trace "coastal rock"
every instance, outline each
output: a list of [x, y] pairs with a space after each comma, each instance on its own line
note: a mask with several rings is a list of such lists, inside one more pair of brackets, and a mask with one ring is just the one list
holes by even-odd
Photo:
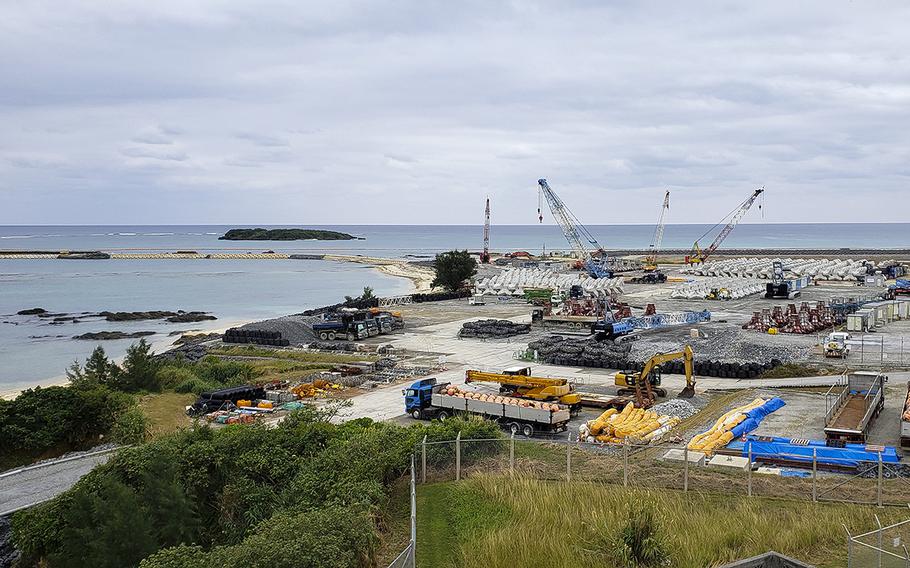
[[91, 332], [75, 336], [72, 338], [79, 340], [99, 340], [97, 341], [109, 340], [128, 339], [139, 338], [154, 335], [155, 331], [122, 332], [123, 331], [104, 331], [100, 332]]
[[354, 240], [358, 238], [349, 234], [335, 231], [306, 229], [270, 229], [256, 228], [254, 229], [231, 229], [218, 239], [221, 240], [255, 240], [278, 241], [303, 240]]
[[39, 315], [47, 313], [47, 310], [39, 307], [35, 307], [37, 308], [26, 309], [18, 311], [16, 315]]
[[154, 311], [134, 312], [115, 312], [103, 311], [96, 315], [110, 322], [119, 322], [164, 319], [171, 323], [187, 323], [217, 319], [216, 317], [205, 312], [197, 311], [186, 312], [181, 310], [175, 311], [168, 311], [152, 310]]

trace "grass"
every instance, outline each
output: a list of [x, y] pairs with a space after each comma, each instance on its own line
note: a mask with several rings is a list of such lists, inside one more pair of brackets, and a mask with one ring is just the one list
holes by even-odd
[[288, 360], [305, 363], [323, 363], [340, 364], [361, 361], [374, 361], [377, 357], [370, 355], [350, 355], [330, 353], [299, 351], [280, 349], [272, 349], [247, 345], [241, 346], [226, 346], [210, 350], [209, 353], [215, 355], [245, 357], [259, 357]]
[[629, 510], [649, 509], [655, 513], [657, 533], [667, 542], [672, 566], [702, 568], [774, 550], [821, 567], [846, 566], [845, 524], [855, 533], [868, 530], [875, 525], [875, 513], [885, 523], [907, 517], [904, 509], [875, 509], [857, 505], [816, 504], [767, 498], [736, 498], [668, 490], [640, 490], [580, 482], [562, 483], [484, 475], [458, 483], [442, 483], [418, 487], [418, 564], [424, 568], [462, 566], [468, 568], [513, 568], [517, 566], [581, 567], [618, 567], [609, 544], [625, 525]]
[[144, 395], [139, 400], [139, 406], [149, 421], [151, 437], [156, 438], [191, 425], [191, 420], [185, 415], [184, 407], [196, 401], [196, 396], [192, 394], [184, 394], [169, 392]]

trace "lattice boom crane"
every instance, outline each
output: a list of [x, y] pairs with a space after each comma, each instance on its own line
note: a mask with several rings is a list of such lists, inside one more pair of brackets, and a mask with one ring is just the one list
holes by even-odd
[[[594, 237], [574, 215], [554, 191], [549, 186], [546, 179], [540, 178], [538, 182], [540, 190], [540, 196], [538, 210], [539, 221], [543, 223], [542, 206], [542, 198], [546, 199], [555, 220], [560, 227], [573, 250], [583, 263], [586, 270], [593, 278], [612, 278], [612, 272], [607, 266], [607, 257], [603, 249]], [[587, 241], [590, 246], [584, 244], [583, 238]]]
[[665, 214], [669, 208], [670, 191], [668, 189], [665, 194], [661, 211], [655, 233], [649, 248], [649, 252], [646, 258], [644, 269], [649, 271], [657, 269], [657, 256], [661, 247], [664, 231], [664, 222]]
[[483, 234], [483, 251], [481, 254], [480, 259], [482, 263], [486, 264], [490, 263], [489, 243], [490, 229], [490, 200], [487, 196], [485, 211], [485, 220]]
[[720, 245], [732, 231], [740, 220], [751, 207], [756, 200], [765, 191], [763, 186], [757, 189], [743, 202], [732, 212], [732, 217], [718, 234], [710, 245], [706, 249], [702, 250], [698, 242], [720, 224], [718, 223], [712, 227], [695, 242], [691, 253], [686, 259], [686, 263], [700, 263], [705, 261], [709, 256], [715, 252]]

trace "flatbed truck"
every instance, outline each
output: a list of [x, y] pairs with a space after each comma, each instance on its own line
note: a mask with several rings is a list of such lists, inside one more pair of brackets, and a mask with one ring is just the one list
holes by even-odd
[[874, 422], [884, 406], [884, 386], [888, 377], [880, 372], [870, 371], [856, 371], [843, 374], [826, 394], [825, 435], [830, 446], [846, 442], [865, 443]]
[[549, 410], [451, 396], [445, 393], [449, 383], [438, 383], [436, 378], [425, 378], [417, 381], [403, 391], [406, 412], [416, 419], [430, 420], [435, 418], [440, 420], [457, 415], [476, 415], [495, 422], [514, 435], [522, 435], [529, 438], [539, 433], [558, 433], [566, 430], [570, 419], [569, 409]]

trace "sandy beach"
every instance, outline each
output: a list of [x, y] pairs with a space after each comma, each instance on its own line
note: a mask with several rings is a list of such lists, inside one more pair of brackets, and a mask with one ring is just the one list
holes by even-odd
[[412, 282], [415, 293], [424, 293], [432, 290], [431, 284], [435, 277], [435, 273], [433, 269], [415, 264], [404, 260], [375, 257], [343, 255], [325, 255], [324, 259], [330, 261], [351, 262], [369, 265], [388, 275], [406, 278]]

